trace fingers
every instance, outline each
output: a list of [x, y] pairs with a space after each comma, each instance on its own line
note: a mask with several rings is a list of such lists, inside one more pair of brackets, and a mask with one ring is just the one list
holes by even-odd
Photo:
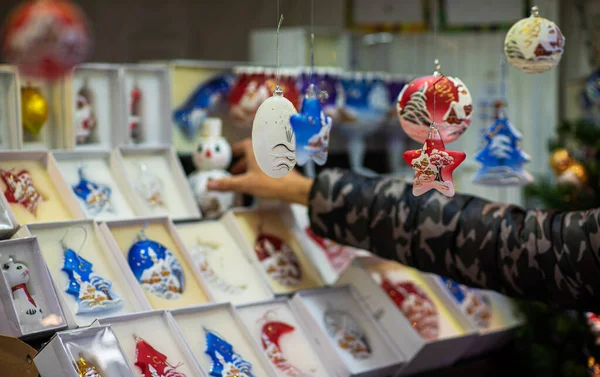
[[232, 191], [244, 193], [246, 188], [244, 184], [246, 176], [242, 175], [238, 175], [224, 178], [216, 180], [212, 180], [207, 183], [207, 189], [214, 191]]

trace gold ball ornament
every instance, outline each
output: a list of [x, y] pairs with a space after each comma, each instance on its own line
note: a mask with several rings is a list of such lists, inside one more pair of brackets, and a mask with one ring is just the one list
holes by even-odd
[[553, 150], [550, 156], [550, 164], [551, 168], [555, 174], [559, 175], [566, 171], [568, 167], [572, 165], [574, 161], [571, 155], [568, 150], [563, 148]]
[[23, 128], [35, 136], [39, 134], [40, 131], [48, 119], [48, 103], [44, 97], [37, 88], [31, 87], [23, 87], [21, 90], [21, 96], [22, 118]]
[[534, 6], [530, 17], [520, 20], [511, 27], [506, 36], [504, 46], [504, 52], [508, 62], [516, 68], [527, 73], [541, 73], [549, 70], [556, 66], [560, 61], [564, 51], [565, 39], [562, 33], [556, 24], [549, 20], [539, 16], [539, 10], [537, 6]]
[[586, 171], [583, 165], [577, 162], [573, 162], [562, 174], [558, 175], [557, 180], [560, 183], [567, 184], [571, 184], [579, 187], [585, 184], [588, 180], [588, 176]]

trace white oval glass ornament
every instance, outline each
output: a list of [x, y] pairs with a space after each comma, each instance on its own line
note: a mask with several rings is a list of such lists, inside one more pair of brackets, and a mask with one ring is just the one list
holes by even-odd
[[540, 16], [537, 7], [532, 7], [532, 16], [520, 20], [511, 27], [506, 36], [504, 46], [504, 53], [509, 63], [516, 68], [527, 73], [541, 73], [549, 70], [557, 65], [560, 61], [564, 51], [565, 39], [561, 31], [555, 23]]
[[261, 104], [254, 119], [252, 131], [252, 143], [256, 161], [263, 172], [268, 175], [275, 178], [280, 178], [288, 174], [296, 166], [296, 147], [295, 136], [290, 123], [290, 117], [297, 113], [293, 104], [281, 94], [276, 93]]

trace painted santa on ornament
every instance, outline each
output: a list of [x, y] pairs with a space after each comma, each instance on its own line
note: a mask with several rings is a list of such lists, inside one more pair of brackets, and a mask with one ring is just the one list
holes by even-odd
[[223, 178], [230, 175], [226, 170], [231, 162], [232, 154], [230, 145], [225, 138], [221, 136], [222, 124], [221, 120], [217, 118], [208, 118], [204, 123], [200, 138], [194, 153], [193, 160], [195, 167], [198, 169], [190, 175], [188, 179], [190, 186], [198, 204], [204, 216], [209, 218], [213, 218], [218, 216], [233, 206], [234, 202], [234, 194], [229, 192], [226, 193], [207, 191], [207, 185], [209, 181]]

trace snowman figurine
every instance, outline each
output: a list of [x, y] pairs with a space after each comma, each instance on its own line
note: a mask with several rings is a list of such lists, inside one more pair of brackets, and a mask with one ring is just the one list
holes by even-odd
[[193, 160], [195, 167], [198, 169], [188, 177], [189, 183], [199, 206], [204, 216], [208, 218], [215, 218], [225, 211], [232, 207], [234, 202], [234, 194], [230, 192], [225, 193], [209, 191], [207, 189], [207, 184], [210, 180], [223, 178], [230, 175], [226, 170], [231, 162], [232, 156], [231, 148], [226, 139], [221, 136], [222, 124], [221, 119], [217, 118], [207, 118], [204, 123], [199, 140], [194, 153]]
[[30, 279], [30, 272], [28, 267], [23, 263], [14, 261], [12, 257], [9, 257], [8, 262], [2, 266], [4, 276], [12, 291], [14, 304], [16, 310], [19, 316], [20, 326], [29, 328], [39, 326], [43, 316], [41, 309], [29, 292], [27, 285]]

